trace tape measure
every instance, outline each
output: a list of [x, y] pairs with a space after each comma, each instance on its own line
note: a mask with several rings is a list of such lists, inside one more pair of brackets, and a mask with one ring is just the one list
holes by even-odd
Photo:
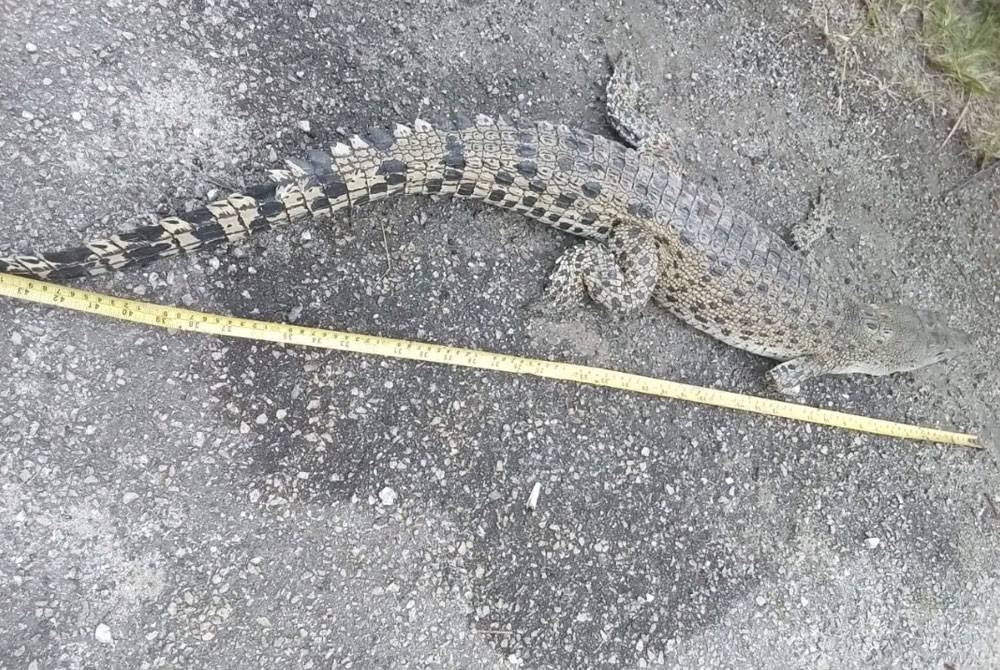
[[608, 369], [536, 359], [450, 346], [218, 315], [109, 296], [0, 272], [0, 295], [96, 315], [175, 330], [303, 346], [519, 374], [605, 387], [862, 432], [905, 439], [980, 448], [976, 436], [883, 420], [764, 398], [669, 381]]

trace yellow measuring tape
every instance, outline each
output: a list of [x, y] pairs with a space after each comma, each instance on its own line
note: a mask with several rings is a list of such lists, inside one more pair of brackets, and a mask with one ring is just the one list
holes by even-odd
[[612, 370], [441, 345], [217, 315], [109, 296], [8, 274], [0, 273], [0, 295], [112, 318], [177, 330], [429, 362], [570, 381], [692, 402], [897, 438], [980, 448], [974, 435], [916, 426], [658, 379]]

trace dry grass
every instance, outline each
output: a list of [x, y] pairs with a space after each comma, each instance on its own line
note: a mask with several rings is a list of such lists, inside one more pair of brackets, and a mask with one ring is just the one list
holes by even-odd
[[841, 60], [842, 66], [887, 91], [895, 92], [901, 89], [914, 93], [953, 119], [952, 131], [942, 138], [942, 144], [958, 133], [982, 161], [1000, 158], [1000, 0], [814, 0], [813, 19]]

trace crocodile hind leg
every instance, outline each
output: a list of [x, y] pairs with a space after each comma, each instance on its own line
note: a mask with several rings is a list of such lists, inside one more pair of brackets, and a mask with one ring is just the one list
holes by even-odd
[[657, 250], [655, 240], [643, 227], [633, 224], [614, 225], [605, 244], [589, 240], [575, 245], [561, 255], [543, 297], [543, 305], [547, 311], [561, 312], [579, 305], [587, 295], [613, 314], [625, 316], [640, 308], [649, 301], [657, 280]]
[[607, 106], [607, 114], [612, 125], [623, 140], [640, 151], [648, 152], [668, 162], [673, 163], [672, 143], [669, 136], [662, 128], [649, 108], [650, 107], [631, 57], [623, 52], [617, 56], [611, 56], [613, 71], [606, 88]]
[[832, 228], [831, 221], [833, 217], [832, 208], [822, 189], [820, 189], [816, 197], [812, 201], [806, 219], [798, 223], [792, 228], [790, 236], [793, 248], [805, 253], [809, 252], [819, 240], [829, 234]]

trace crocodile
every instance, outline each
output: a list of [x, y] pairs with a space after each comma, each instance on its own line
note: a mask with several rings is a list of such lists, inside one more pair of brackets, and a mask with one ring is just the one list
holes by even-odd
[[898, 305], [870, 303], [827, 278], [809, 254], [751, 216], [724, 203], [719, 193], [684, 175], [672, 159], [670, 140], [650, 108], [630, 57], [614, 60], [607, 88], [607, 116], [621, 141], [550, 122], [511, 123], [499, 117], [458, 115], [443, 125], [421, 121], [353, 136], [269, 172], [267, 181], [193, 210], [161, 218], [158, 222], [62, 251], [0, 257], [0, 271], [56, 281], [93, 275], [223, 243], [233, 243], [278, 226], [334, 217], [338, 212], [395, 196], [418, 195], [472, 199], [513, 211], [584, 239], [560, 255], [541, 302], [560, 312], [588, 297], [614, 314], [630, 315], [651, 300], [691, 326], [733, 346], [780, 362], [766, 373], [773, 388], [784, 394], [796, 395], [803, 381], [826, 374], [888, 375], [944, 361], [971, 348], [970, 336], [949, 326], [940, 314]]

